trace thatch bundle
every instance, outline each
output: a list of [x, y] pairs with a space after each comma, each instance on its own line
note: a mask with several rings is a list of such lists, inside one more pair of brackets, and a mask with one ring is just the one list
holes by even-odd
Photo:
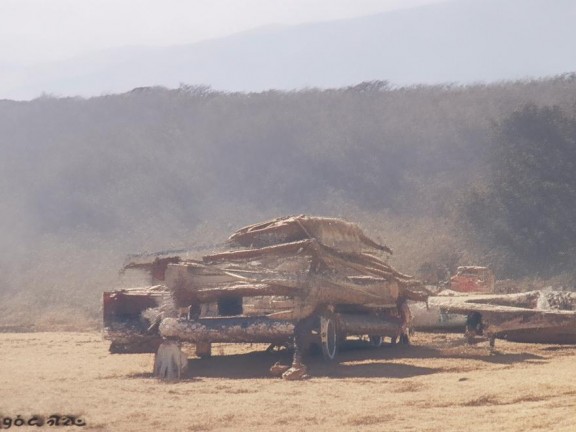
[[420, 282], [395, 270], [381, 256], [382, 252], [391, 253], [390, 248], [378, 244], [367, 237], [357, 225], [339, 219], [302, 216], [280, 218], [240, 229], [228, 239], [236, 249], [204, 256], [201, 260], [188, 260], [168, 265], [166, 276], [166, 284], [173, 293], [178, 307], [217, 301], [223, 298], [258, 297], [267, 296], [292, 298], [292, 305], [287, 310], [286, 301], [266, 311], [271, 315], [288, 319], [299, 319], [312, 313], [319, 305], [334, 304], [361, 305], [382, 308], [393, 308], [401, 299], [424, 300], [427, 294]]

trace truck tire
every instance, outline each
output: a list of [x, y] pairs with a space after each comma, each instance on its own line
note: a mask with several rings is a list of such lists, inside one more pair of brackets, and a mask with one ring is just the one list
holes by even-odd
[[371, 335], [369, 337], [369, 341], [371, 346], [377, 348], [382, 346], [383, 342], [383, 336]]
[[402, 345], [410, 345], [411, 343], [410, 338], [408, 334], [402, 334], [401, 336], [400, 334], [399, 343]]
[[323, 357], [326, 362], [333, 362], [337, 359], [339, 340], [339, 330], [337, 321], [333, 313], [325, 312], [320, 315], [320, 343]]
[[476, 336], [483, 336], [483, 328], [482, 315], [478, 312], [473, 312], [468, 314], [465, 328], [465, 337], [468, 344], [473, 344]]

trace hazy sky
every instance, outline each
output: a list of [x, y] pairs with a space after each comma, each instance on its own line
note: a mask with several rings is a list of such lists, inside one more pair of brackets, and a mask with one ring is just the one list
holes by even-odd
[[218, 37], [271, 24], [290, 24], [347, 18], [443, 1], [439, 0], [0, 0], [0, 64], [32, 63], [66, 58], [88, 51], [132, 45], [167, 45], [191, 43], [204, 39]]

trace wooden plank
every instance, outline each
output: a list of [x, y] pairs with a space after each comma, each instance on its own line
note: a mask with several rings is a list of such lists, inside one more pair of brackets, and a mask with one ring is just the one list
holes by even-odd
[[220, 298], [229, 297], [246, 297], [276, 295], [279, 296], [287, 296], [294, 295], [299, 291], [293, 287], [289, 287], [280, 285], [262, 284], [238, 284], [236, 285], [225, 285], [215, 288], [208, 288], [195, 291], [196, 297], [200, 302], [207, 302], [214, 301]]

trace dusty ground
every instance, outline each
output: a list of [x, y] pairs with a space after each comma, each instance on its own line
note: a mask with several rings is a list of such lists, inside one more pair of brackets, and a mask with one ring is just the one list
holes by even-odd
[[[314, 378], [303, 382], [287, 382], [268, 376], [268, 367], [276, 361], [288, 357], [282, 353], [267, 354], [261, 351], [262, 346], [221, 345], [214, 348], [215, 358], [203, 360], [190, 356], [190, 377], [179, 383], [161, 383], [150, 377], [153, 355], [110, 355], [99, 334], [89, 333], [0, 334], [0, 416], [69, 414], [82, 416], [88, 425], [84, 428], [72, 427], [63, 430], [115, 431], [301, 431], [305, 430], [426, 431], [573, 431], [576, 423], [576, 346], [523, 345], [497, 341], [496, 353], [490, 353], [485, 344], [471, 347], [463, 345], [459, 335], [416, 335], [412, 347], [385, 346], [379, 349], [350, 349], [342, 353], [340, 364], [327, 366], [315, 357], [308, 363]], [[54, 429], [46, 427], [27, 428], [34, 430]], [[26, 426], [12, 429], [26, 431]]]

